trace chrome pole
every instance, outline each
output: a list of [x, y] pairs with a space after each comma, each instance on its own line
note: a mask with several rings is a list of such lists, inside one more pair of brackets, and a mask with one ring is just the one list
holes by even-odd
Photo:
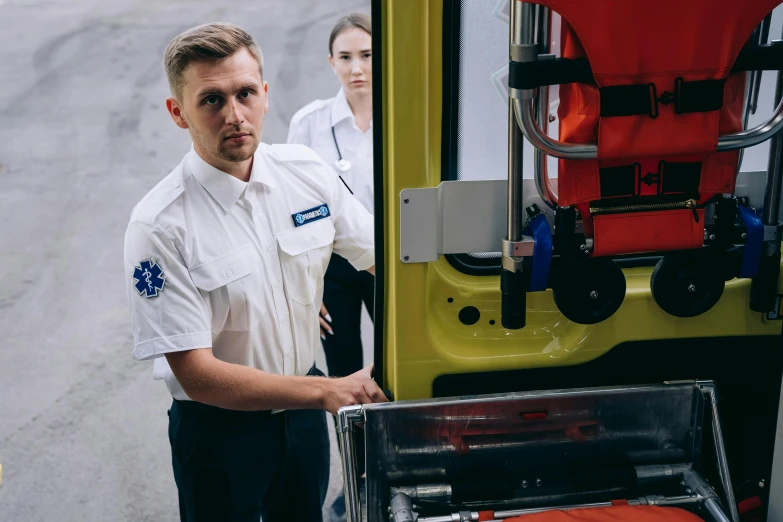
[[756, 127], [733, 134], [719, 136], [717, 150], [719, 152], [742, 149], [756, 145], [768, 140], [777, 134], [783, 127], [783, 104], [778, 103], [774, 113], [771, 118], [764, 123]]
[[716, 389], [714, 384], [710, 382], [699, 382], [699, 386], [707, 396], [711, 408], [712, 428], [719, 473], [730, 515], [733, 522], [740, 522], [739, 514], [731, 480], [727, 457], [725, 453], [724, 441], [723, 437]]
[[342, 408], [338, 412], [338, 436], [342, 457], [342, 465], [347, 522], [361, 522], [361, 508], [357, 480], [356, 451], [354, 439], [354, 425], [363, 420], [363, 409], [359, 406]]
[[[508, 198], [507, 235], [502, 244], [501, 297], [501, 322], [503, 327], [510, 329], [519, 329], [525, 327], [526, 315], [526, 287], [523, 269], [523, 258], [507, 254], [514, 251], [513, 244], [522, 240], [524, 203], [523, 188], [523, 151], [524, 141], [522, 132], [516, 122], [514, 100], [521, 96], [531, 100], [535, 94], [535, 90], [520, 90], [510, 87], [508, 110]], [[510, 4], [509, 45], [509, 59], [513, 62], [525, 62], [537, 59], [537, 51], [534, 43], [535, 27], [535, 5], [514, 0]]]
[[[558, 197], [551, 184], [548, 173], [547, 155], [535, 147], [534, 152], [534, 164], [536, 188], [540, 196], [547, 206], [556, 210], [558, 203]], [[550, 54], [550, 37], [551, 15], [550, 8], [539, 6], [538, 28], [537, 35], [538, 54]], [[539, 89], [535, 108], [537, 121], [544, 134], [548, 132], [550, 109], [550, 95], [548, 85]]]
[[[781, 172], [783, 168], [783, 140], [778, 133], [771, 139], [770, 146], [770, 153], [768, 166], [767, 179], [762, 218], [764, 225], [771, 226], [775, 226], [778, 224], [781, 193], [781, 182], [783, 179]], [[783, 71], [779, 71], [777, 77], [775, 100], [775, 104], [780, 104], [783, 99]]]
[[597, 159], [597, 144], [575, 144], [558, 141], [546, 135], [540, 128], [535, 117], [534, 100], [514, 99], [514, 105], [517, 121], [525, 137], [530, 141], [533, 146], [551, 156], [566, 159]]
[[731, 520], [725, 513], [717, 500], [713, 498], [705, 499], [703, 506], [705, 510], [711, 518], [711, 522], [732, 522]]
[[[758, 274], [752, 281], [749, 306], [751, 310], [764, 313], [771, 311], [774, 307], [777, 294], [777, 284], [779, 276], [781, 253], [781, 230], [779, 222], [779, 210], [781, 202], [781, 190], [783, 186], [783, 137], [778, 133], [773, 136], [770, 142], [770, 148], [765, 193], [761, 220], [765, 229], [765, 236]], [[779, 71], [776, 80], [775, 103], [778, 107], [783, 106], [783, 71]], [[770, 236], [766, 231], [773, 231]]]
[[[516, 121], [514, 107], [511, 101], [516, 93], [510, 90], [508, 116], [508, 173], [508, 241], [519, 241], [522, 236], [523, 208], [524, 203], [523, 194], [523, 148], [524, 142], [523, 135]], [[534, 4], [512, 1], [510, 16], [510, 59], [518, 61], [525, 59], [533, 43], [535, 31]]]

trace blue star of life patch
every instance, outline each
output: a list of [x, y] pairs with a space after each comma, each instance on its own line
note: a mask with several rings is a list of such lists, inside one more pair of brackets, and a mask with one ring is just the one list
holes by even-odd
[[296, 227], [328, 217], [331, 214], [327, 204], [324, 203], [316, 207], [296, 213], [292, 215], [293, 220]]
[[162, 291], [165, 285], [165, 277], [162, 270], [158, 264], [150, 260], [145, 260], [135, 267], [133, 275], [134, 285], [140, 295], [149, 298], [158, 296], [160, 291]]

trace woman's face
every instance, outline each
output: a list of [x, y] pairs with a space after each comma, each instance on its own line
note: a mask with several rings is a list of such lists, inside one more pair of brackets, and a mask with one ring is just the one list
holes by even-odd
[[372, 67], [371, 36], [361, 28], [351, 27], [340, 32], [333, 42], [332, 51], [329, 61], [346, 93], [353, 95], [369, 95], [372, 91]]

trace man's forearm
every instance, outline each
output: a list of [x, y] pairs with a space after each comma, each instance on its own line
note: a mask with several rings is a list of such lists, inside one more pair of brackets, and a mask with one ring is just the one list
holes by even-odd
[[[211, 350], [195, 350], [167, 357], [178, 380], [189, 397], [196, 401], [226, 409], [248, 411], [283, 409], [320, 409], [324, 407], [324, 399], [327, 392], [328, 379], [321, 377], [305, 377], [276, 375], [240, 365], [228, 363], [217, 359], [211, 354]], [[178, 359], [172, 365], [172, 359]]]

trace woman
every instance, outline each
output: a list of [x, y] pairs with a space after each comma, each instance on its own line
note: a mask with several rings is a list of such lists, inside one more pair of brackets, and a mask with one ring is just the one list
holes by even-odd
[[[325, 162], [332, 166], [348, 189], [373, 214], [371, 39], [370, 18], [363, 14], [351, 14], [340, 19], [330, 34], [328, 60], [342, 87], [334, 98], [314, 101], [300, 110], [293, 116], [289, 130], [288, 143], [301, 143], [315, 150]], [[325, 278], [324, 295], [321, 317], [322, 339], [330, 376], [347, 376], [363, 368], [363, 353], [360, 330], [362, 302], [373, 317], [374, 277], [365, 271], [358, 272], [343, 258], [333, 253]]]
[[[333, 167], [345, 185], [372, 215], [373, 210], [372, 87], [371, 23], [368, 16], [354, 13], [340, 19], [333, 28], [329, 40], [329, 62], [341, 85], [335, 98], [314, 101], [300, 110], [293, 116], [289, 130], [288, 143], [304, 144], [316, 151], [325, 162]], [[361, 338], [361, 308], [363, 303], [373, 319], [374, 279], [368, 272], [355, 270], [346, 259], [333, 253], [325, 277], [323, 303], [321, 309], [321, 336], [330, 376], [347, 376], [363, 368], [363, 350]], [[344, 498], [341, 493], [331, 507], [330, 520], [336, 522], [345, 520]], [[364, 452], [363, 435], [356, 437], [359, 474], [364, 472]]]

